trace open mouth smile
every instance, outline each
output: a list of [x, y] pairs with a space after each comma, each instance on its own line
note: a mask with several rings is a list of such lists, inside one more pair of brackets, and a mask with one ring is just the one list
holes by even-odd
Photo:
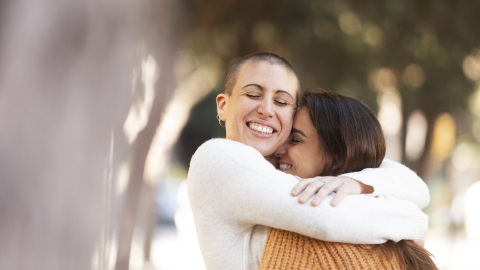
[[263, 125], [258, 123], [253, 122], [249, 122], [248, 124], [247, 122], [247, 126], [251, 129], [262, 134], [272, 134], [276, 132], [276, 130], [268, 126]]
[[280, 164], [279, 166], [279, 170], [284, 171], [288, 170], [292, 168], [292, 165], [288, 164]]

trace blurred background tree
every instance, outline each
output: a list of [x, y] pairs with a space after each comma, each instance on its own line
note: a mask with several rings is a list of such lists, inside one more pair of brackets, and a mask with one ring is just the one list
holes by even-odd
[[[478, 32], [480, 3], [448, 1], [421, 2], [415, 1], [314, 1], [229, 1], [230, 7], [221, 11], [216, 20], [190, 37], [185, 48], [196, 55], [209, 54], [217, 56], [225, 64], [224, 72], [237, 59], [250, 53], [264, 51], [277, 53], [291, 62], [300, 78], [303, 89], [319, 86], [361, 99], [374, 109], [378, 111], [377, 94], [387, 87], [396, 87], [402, 99], [403, 127], [412, 112], [419, 109], [424, 113], [429, 124], [427, 137], [431, 137], [434, 121], [439, 114], [446, 112], [462, 117], [469, 114], [467, 101], [476, 88], [476, 83], [465, 76], [463, 64], [466, 56], [476, 54], [480, 43]], [[181, 162], [186, 166], [197, 147], [207, 138], [223, 136], [222, 130], [216, 127], [213, 93], [196, 107], [177, 145], [181, 150]], [[223, 1], [191, 1], [185, 3], [192, 16], [209, 11]], [[408, 162], [405, 157], [399, 160], [406, 162], [425, 178], [428, 174], [425, 168], [430, 139], [428, 140], [420, 162]], [[462, 130], [468, 130], [472, 122], [457, 121], [465, 125]], [[219, 93], [223, 90], [220, 82], [214, 92]], [[189, 138], [199, 138], [199, 142], [192, 142]], [[407, 132], [403, 132], [403, 142]]]
[[[61, 4], [48, 0], [0, 0], [0, 144], [1, 218], [0, 242], [10, 244], [0, 247], [0, 268], [72, 269], [72, 265], [81, 270], [91, 263], [94, 269], [112, 269], [115, 252], [117, 269], [128, 269], [135, 227], [143, 233], [143, 261], [149, 261], [156, 220], [153, 204], [156, 186], [170, 178], [185, 179], [191, 157], [198, 147], [208, 139], [226, 135], [216, 120], [215, 96], [222, 91], [223, 81], [230, 65], [247, 54], [263, 51], [279, 54], [290, 62], [299, 76], [303, 88], [322, 87], [360, 99], [377, 112], [387, 139], [387, 156], [411, 167], [428, 183], [433, 200], [427, 212], [431, 217], [432, 228], [450, 232], [465, 231], [480, 240], [477, 219], [461, 216], [464, 194], [479, 194], [467, 188], [478, 182], [480, 154], [480, 2], [471, 1], [319, 0], [304, 1], [202, 0], [153, 0], [109, 2], [73, 1]], [[45, 232], [37, 228], [37, 224], [50, 230]], [[477, 220], [466, 226], [464, 220]], [[470, 213], [479, 212], [475, 204]], [[92, 255], [95, 262], [85, 261]], [[44, 266], [36, 265], [44, 258]]]

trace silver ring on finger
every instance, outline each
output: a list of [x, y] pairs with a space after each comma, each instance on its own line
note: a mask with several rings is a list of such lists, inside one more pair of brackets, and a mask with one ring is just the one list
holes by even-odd
[[318, 181], [322, 183], [322, 186], [326, 185], [326, 182], [324, 180], [320, 180]]

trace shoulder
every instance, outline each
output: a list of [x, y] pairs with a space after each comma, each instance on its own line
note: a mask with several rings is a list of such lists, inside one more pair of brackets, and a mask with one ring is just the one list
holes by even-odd
[[216, 139], [211, 139], [202, 144], [197, 150], [192, 158], [192, 160], [200, 158], [202, 159], [207, 158], [222, 158], [248, 156], [258, 156], [263, 159], [263, 156], [255, 149], [242, 143], [235, 141], [227, 139], [219, 138], [214, 138]]
[[200, 146], [192, 157], [189, 169], [189, 176], [199, 178], [202, 174], [209, 177], [216, 176], [235, 175], [240, 176], [244, 174], [243, 170], [254, 171], [264, 170], [272, 166], [261, 154], [260, 152], [253, 148], [242, 143], [226, 139], [211, 139]]

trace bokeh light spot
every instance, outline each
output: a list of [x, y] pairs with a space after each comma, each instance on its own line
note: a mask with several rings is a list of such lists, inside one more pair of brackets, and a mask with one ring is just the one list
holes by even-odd
[[462, 67], [464, 72], [465, 76], [471, 80], [475, 81], [479, 79], [480, 77], [480, 65], [479, 60], [474, 57], [470, 55], [464, 59]]
[[428, 124], [425, 115], [420, 111], [418, 110], [413, 112], [410, 116], [408, 120], [407, 126], [406, 145], [406, 156], [409, 160], [413, 161], [418, 160], [424, 151], [426, 137]]
[[480, 84], [474, 92], [473, 92], [468, 101], [469, 103], [469, 109], [472, 114], [480, 118]]
[[381, 45], [382, 44], [384, 35], [382, 30], [377, 26], [373, 24], [369, 24], [366, 28], [366, 29], [363, 36], [365, 43], [373, 47], [377, 47]]
[[447, 113], [442, 113], [436, 120], [434, 126], [432, 142], [432, 150], [433, 158], [442, 161], [449, 157], [453, 149], [455, 143], [456, 131], [456, 126], [455, 121], [451, 115]]
[[467, 169], [470, 165], [472, 161], [472, 152], [469, 147], [466, 143], [460, 143], [455, 149], [452, 156], [452, 162], [454, 166], [457, 170], [463, 171]]
[[381, 92], [385, 89], [391, 88], [395, 88], [397, 85], [397, 80], [395, 75], [391, 69], [385, 67], [372, 71], [369, 75], [368, 82], [369, 80], [369, 85], [372, 90]]
[[480, 142], [480, 119], [478, 119], [473, 123], [472, 128], [472, 133], [474, 137], [477, 141], [478, 142]]
[[383, 130], [386, 135], [394, 135], [398, 133], [401, 127], [402, 120], [401, 107], [401, 98], [398, 92], [394, 88], [389, 88], [379, 95], [378, 100], [379, 108], [378, 118]]
[[403, 79], [405, 83], [409, 88], [414, 89], [421, 87], [424, 84], [425, 80], [425, 74], [424, 70], [418, 65], [413, 63], [409, 65], [408, 65], [404, 71], [403, 74]]
[[356, 14], [350, 11], [345, 11], [340, 14], [339, 19], [339, 25], [342, 31], [347, 34], [349, 35], [353, 35], [359, 33], [362, 29], [360, 20]]

